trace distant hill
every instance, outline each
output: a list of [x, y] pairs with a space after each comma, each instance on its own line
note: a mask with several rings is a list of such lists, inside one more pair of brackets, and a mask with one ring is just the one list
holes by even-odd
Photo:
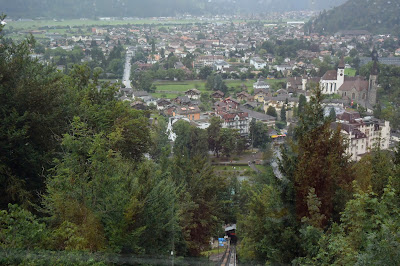
[[139, 17], [162, 16], [172, 16], [176, 14], [188, 13], [195, 14], [201, 14], [206, 0], [0, 0], [0, 11], [11, 17], [22, 18], [33, 18], [37, 17], [58, 18], [80, 18], [84, 17], [88, 18], [99, 17]]
[[339, 0], [335, 1], [327, 0], [212, 0], [210, 1], [221, 5], [218, 7], [232, 12], [250, 13], [271, 12], [297, 11], [302, 10], [312, 10], [316, 11], [318, 10], [329, 9], [339, 5], [345, 2], [347, 0]]
[[324, 33], [334, 33], [343, 30], [366, 30], [372, 33], [381, 34], [386, 34], [391, 33], [400, 36], [400, 0], [349, 0], [349, 1], [339, 6], [328, 11], [324, 11], [316, 18], [305, 26], [313, 32]]
[[[0, 0], [0, 12], [5, 13], [11, 17], [22, 18], [33, 18], [37, 17], [58, 18], [104, 17], [108, 16], [117, 17], [137, 17], [170, 16], [186, 13], [194, 15], [205, 14], [217, 14], [262, 13], [276, 11], [311, 10], [319, 10], [333, 7], [332, 1], [328, 0]], [[342, 3], [346, 0], [339, 0], [334, 3], [337, 5]]]

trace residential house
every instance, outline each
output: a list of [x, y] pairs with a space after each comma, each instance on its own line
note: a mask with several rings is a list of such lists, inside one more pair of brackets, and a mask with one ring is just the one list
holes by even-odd
[[229, 98], [223, 100], [215, 102], [213, 108], [216, 113], [219, 114], [226, 112], [229, 112], [238, 110], [239, 104], [240, 106], [239, 102], [233, 99]]
[[171, 105], [171, 102], [169, 100], [165, 99], [161, 99], [157, 101], [157, 110], [164, 110], [167, 106]]
[[256, 108], [257, 108], [258, 104], [254, 102], [247, 102], [242, 105], [243, 107], [248, 109], [253, 110]]
[[179, 61], [174, 64], [174, 68], [177, 69], [185, 70], [186, 68], [183, 64], [183, 63]]
[[223, 122], [222, 125], [223, 128], [238, 129], [239, 133], [244, 135], [249, 133], [250, 122], [248, 114], [249, 113], [241, 112], [237, 112], [221, 113], [220, 116]]
[[130, 106], [135, 109], [140, 110], [147, 110], [147, 106], [142, 102], [138, 101], [136, 101], [132, 103], [131, 102]]
[[200, 119], [200, 112], [201, 112], [198, 106], [192, 106], [188, 107], [182, 107], [176, 108], [174, 112], [173, 111], [173, 116], [183, 116], [190, 120], [191, 121], [195, 121]]
[[253, 57], [255, 58], [250, 59], [250, 65], [255, 66], [253, 67], [257, 70], [260, 70], [266, 67], [267, 65], [267, 63], [265, 61], [258, 57]]
[[278, 72], [280, 71], [283, 72], [288, 70], [292, 70], [292, 66], [288, 65], [276, 65], [275, 67]]
[[133, 91], [133, 99], [139, 98], [144, 101], [150, 98], [151, 97], [148, 93], [148, 92], [141, 90], [143, 91]]
[[342, 115], [338, 116], [339, 120], [332, 125], [335, 127], [340, 125], [342, 132], [348, 141], [347, 153], [351, 155], [351, 159], [358, 162], [362, 157], [364, 155], [368, 153], [374, 148], [380, 148], [381, 150], [385, 150], [389, 149], [390, 137], [390, 125], [388, 121], [383, 121], [370, 117], [361, 118], [359, 112], [351, 112], [346, 111]]
[[223, 98], [224, 97], [224, 93], [221, 91], [218, 90], [216, 91], [215, 92], [211, 94], [211, 97], [215, 100], [219, 100]]
[[247, 108], [246, 104], [242, 106], [241, 105], [239, 109], [243, 112], [247, 113], [249, 117], [249, 121], [251, 121], [252, 119], [256, 119], [255, 120], [263, 123], [269, 126], [274, 127], [275, 125], [276, 118], [269, 115], [252, 110]]
[[264, 102], [264, 98], [268, 96], [268, 94], [269, 94], [267, 89], [255, 89], [254, 92], [254, 100], [260, 102]]
[[173, 103], [174, 102], [179, 105], [190, 105], [191, 103], [191, 101], [189, 97], [187, 96], [178, 96], [177, 98], [173, 99]]
[[265, 78], [260, 77], [257, 81], [257, 82], [254, 83], [253, 86], [254, 89], [261, 89], [268, 90], [270, 88], [269, 84], [266, 83], [264, 79]]
[[241, 101], [253, 101], [254, 99], [255, 98], [248, 93], [244, 91], [243, 91], [241, 92], [240, 92], [236, 94], [236, 98]]
[[188, 98], [192, 100], [196, 100], [200, 99], [201, 91], [198, 90], [194, 88], [193, 89], [189, 89], [189, 90], [185, 92], [185, 94]]
[[219, 60], [215, 62], [213, 67], [215, 72], [216, 71], [222, 73], [226, 73], [226, 70], [230, 68], [230, 66], [227, 62], [222, 60]]
[[291, 77], [287, 78], [287, 84], [286, 88], [291, 91], [304, 90], [306, 89], [306, 81], [304, 84], [305, 77]]

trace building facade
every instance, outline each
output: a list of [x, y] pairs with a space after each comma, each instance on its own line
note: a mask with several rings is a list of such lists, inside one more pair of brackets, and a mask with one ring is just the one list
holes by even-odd
[[339, 116], [340, 121], [336, 124], [340, 124], [341, 130], [348, 142], [347, 152], [353, 161], [359, 161], [362, 157], [364, 155], [368, 153], [375, 148], [380, 148], [381, 150], [385, 150], [389, 149], [390, 137], [390, 125], [388, 121], [383, 121], [370, 117], [361, 118], [359, 112], [345, 112]]
[[240, 134], [245, 135], [249, 133], [250, 121], [248, 113], [242, 112], [233, 112], [229, 113], [221, 113], [220, 116], [223, 122], [222, 125], [223, 128], [237, 129], [238, 130]]

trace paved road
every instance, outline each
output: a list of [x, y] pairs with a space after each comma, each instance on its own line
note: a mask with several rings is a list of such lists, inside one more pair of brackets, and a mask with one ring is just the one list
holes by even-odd
[[126, 53], [126, 57], [124, 71], [123, 80], [123, 84], [124, 84], [126, 88], [132, 88], [130, 80], [131, 66], [131, 60], [134, 54], [134, 51], [130, 49], [128, 49]]
[[252, 163], [250, 161], [248, 164], [251, 169], [258, 173], [262, 172]]

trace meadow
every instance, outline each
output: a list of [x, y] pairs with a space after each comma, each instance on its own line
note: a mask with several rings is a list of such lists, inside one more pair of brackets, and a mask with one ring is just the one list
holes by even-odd
[[[152, 93], [152, 96], [156, 98], [166, 98], [171, 99], [175, 98], [179, 96], [183, 96], [186, 91], [190, 89], [196, 88], [202, 92], [207, 92], [211, 93], [211, 91], [206, 89], [205, 86], [206, 82], [203, 80], [190, 80], [186, 81], [182, 81], [178, 82], [170, 81], [159, 81], [153, 82], [157, 89], [155, 93]], [[227, 79], [229, 80], [224, 80], [227, 86], [230, 93], [233, 93], [244, 86], [246, 87], [249, 93], [253, 89], [253, 85], [256, 81], [256, 79], [242, 80], [231, 80]], [[271, 86], [278, 82], [285, 81], [285, 79], [270, 79], [266, 82]]]

